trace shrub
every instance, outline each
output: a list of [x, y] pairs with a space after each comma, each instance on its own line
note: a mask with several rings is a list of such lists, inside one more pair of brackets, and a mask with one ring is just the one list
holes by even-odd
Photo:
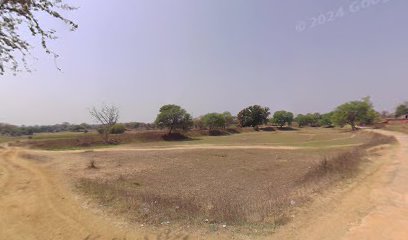
[[110, 129], [110, 133], [113, 134], [123, 134], [126, 130], [125, 126], [122, 124], [116, 124]]

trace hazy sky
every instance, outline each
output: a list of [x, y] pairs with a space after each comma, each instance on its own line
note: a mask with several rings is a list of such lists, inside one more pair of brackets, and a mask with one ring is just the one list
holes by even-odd
[[[378, 110], [392, 110], [396, 104], [408, 99], [408, 33], [406, 24], [408, 20], [408, 0], [363, 0], [373, 4], [360, 9], [355, 2], [364, 4], [362, 0], [355, 1], [347, 0], [329, 1], [325, 0], [168, 0], [123, 0], [111, 1], [89, 0], [70, 1], [81, 8], [67, 15], [81, 26], [76, 32], [69, 32], [63, 24], [44, 18], [43, 22], [59, 30], [59, 39], [51, 44], [52, 48], [62, 56], [57, 62], [62, 72], [57, 71], [52, 58], [44, 54], [37, 48], [33, 55], [39, 59], [31, 62], [36, 72], [19, 74], [15, 77], [10, 75], [0, 76], [0, 122], [19, 124], [51, 124], [66, 121], [74, 123], [91, 122], [87, 109], [102, 102], [118, 105], [121, 110], [121, 121], [153, 121], [161, 105], [171, 103], [180, 104], [195, 116], [210, 112], [230, 111], [235, 114], [244, 107], [254, 104], [269, 106], [272, 111], [284, 109], [299, 113], [329, 111], [341, 103], [370, 95]], [[327, 17], [320, 17], [320, 25], [312, 27], [313, 19], [323, 13]]]

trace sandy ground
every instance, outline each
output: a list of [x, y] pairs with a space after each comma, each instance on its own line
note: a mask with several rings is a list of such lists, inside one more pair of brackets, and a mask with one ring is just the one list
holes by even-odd
[[311, 240], [319, 239], [375, 240], [399, 240], [408, 239], [408, 135], [377, 130], [376, 132], [397, 137], [399, 144], [382, 152], [381, 156], [374, 158], [359, 178], [350, 183], [345, 187], [340, 185], [338, 190], [319, 198], [310, 207], [301, 210], [291, 223], [286, 226], [273, 236], [273, 239], [294, 239]]
[[129, 237], [129, 234], [107, 222], [88, 213], [81, 208], [70, 193], [66, 191], [56, 179], [54, 175], [48, 172], [36, 163], [30, 162], [17, 158], [17, 150], [5, 150], [1, 152], [0, 169], [0, 239], [93, 239], [109, 239]]
[[[384, 152], [382, 156], [376, 157], [359, 178], [345, 186], [341, 186], [336, 190], [322, 196], [316, 196], [316, 201], [304, 209], [299, 209], [293, 221], [273, 235], [265, 238], [270, 239], [365, 239], [408, 239], [408, 135], [388, 132], [381, 132], [398, 138], [400, 144], [393, 147]], [[83, 208], [57, 173], [50, 171], [46, 164], [40, 162], [23, 160], [17, 156], [20, 150], [9, 148], [0, 149], [0, 239], [138, 239], [142, 239], [147, 234], [140, 228], [130, 228]], [[186, 235], [181, 234], [167, 239], [183, 239]], [[202, 236], [196, 237], [192, 233], [189, 239], [208, 239]], [[207, 236], [213, 239], [228, 238], [228, 236]]]

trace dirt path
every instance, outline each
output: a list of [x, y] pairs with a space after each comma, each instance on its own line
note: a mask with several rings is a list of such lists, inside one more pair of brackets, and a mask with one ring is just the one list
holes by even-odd
[[392, 134], [388, 132], [381, 132], [385, 134], [395, 135], [401, 144], [391, 155], [391, 161], [381, 169], [381, 174], [378, 178], [373, 180], [372, 188], [370, 194], [370, 199], [374, 206], [373, 210], [362, 219], [360, 224], [352, 227], [345, 237], [345, 239], [408, 239], [408, 135], [402, 134]]
[[17, 151], [13, 150], [4, 150], [0, 152], [0, 239], [15, 240], [26, 240], [33, 239], [44, 240], [48, 239], [52, 240], [61, 239], [85, 239], [89, 240], [98, 239], [137, 239], [135, 238], [129, 238], [130, 235], [109, 223], [84, 211], [68, 192], [59, 184], [55, 182], [56, 176], [48, 172], [36, 163], [23, 160], [17, 157]]
[[399, 145], [393, 146], [379, 157], [375, 157], [358, 179], [353, 180], [345, 187], [341, 185], [337, 191], [317, 199], [309, 208], [299, 213], [290, 224], [286, 226], [273, 236], [274, 239], [329, 240], [335, 239], [356, 240], [404, 240], [408, 239], [408, 135], [383, 131], [375, 131], [382, 134], [395, 136], [399, 140]]
[[[392, 147], [392, 151], [388, 151], [381, 157], [376, 158], [363, 175], [357, 180], [350, 183], [346, 190], [342, 189], [319, 199], [306, 209], [301, 210], [294, 220], [271, 237], [275, 239], [359, 239], [408, 239], [408, 135], [385, 132], [398, 138], [400, 145]], [[52, 239], [143, 239], [139, 229], [131, 229], [97, 216], [81, 207], [56, 173], [49, 171], [47, 167], [38, 162], [25, 160], [18, 157], [18, 150], [6, 148], [0, 150], [0, 239], [37, 239], [41, 240]]]
[[[107, 152], [130, 151], [140, 152], [149, 151], [165, 151], [188, 150], [250, 150], [291, 150], [314, 149], [328, 149], [337, 148], [356, 147], [362, 144], [349, 144], [333, 145], [321, 147], [299, 146], [287, 146], [281, 145], [277, 146], [263, 145], [224, 145], [202, 144], [195, 144], [193, 145], [176, 145], [169, 147], [165, 146], [151, 147], [145, 147], [141, 148], [137, 147], [131, 147], [121, 146], [110, 148], [100, 148], [90, 150], [96, 152]], [[58, 150], [53, 152], [60, 153], [80, 153], [90, 151], [89, 149], [85, 150]], [[46, 150], [29, 150], [37, 153], [50, 153], [50, 151]]]

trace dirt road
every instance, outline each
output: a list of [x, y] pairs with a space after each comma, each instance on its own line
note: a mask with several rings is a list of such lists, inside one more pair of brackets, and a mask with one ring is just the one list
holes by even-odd
[[[280, 145], [276, 146], [266, 145], [226, 145], [204, 144], [196, 144], [192, 145], [176, 145], [169, 147], [164, 146], [154, 147], [143, 147], [143, 148], [119, 146], [114, 148], [97, 148], [90, 151], [95, 152], [113, 152], [130, 151], [134, 152], [159, 151], [166, 151], [189, 150], [291, 150], [314, 149], [324, 149], [343, 148], [360, 146], [362, 144], [343, 144], [326, 146], [322, 147], [304, 146], [290, 146]], [[84, 150], [82, 149], [80, 150], [70, 150], [54, 151], [61, 153], [78, 153], [89, 152], [89, 149]], [[50, 153], [50, 150], [30, 150], [31, 152], [40, 153]]]
[[56, 182], [57, 177], [35, 162], [31, 162], [18, 158], [16, 150], [0, 150], [0, 239], [10, 240], [49, 239], [85, 239], [89, 240], [98, 239], [137, 239], [128, 237], [132, 236], [100, 218], [94, 216], [81, 208], [69, 192], [67, 192], [60, 182]]
[[[378, 176], [373, 177], [371, 186], [370, 199], [374, 207], [357, 225], [352, 227], [345, 237], [345, 239], [357, 239], [361, 240], [366, 239], [408, 239], [408, 136], [403, 134], [395, 134], [401, 145], [391, 154], [390, 160], [379, 172]], [[383, 134], [391, 134], [384, 131]]]
[[[347, 187], [321, 197], [306, 209], [301, 209], [291, 222], [271, 237], [278, 239], [374, 239], [408, 239], [408, 136], [402, 134], [385, 132], [397, 137], [400, 144], [391, 148], [380, 157], [376, 157], [359, 179], [350, 183]], [[0, 239], [42, 239], [144, 239], [140, 229], [124, 227], [100, 216], [94, 214], [82, 207], [58, 176], [41, 163], [20, 158], [16, 149], [5, 148], [0, 150]], [[192, 235], [190, 239], [195, 239]]]
[[373, 158], [359, 178], [355, 179], [346, 186], [339, 186], [338, 190], [318, 199], [310, 206], [299, 213], [290, 224], [286, 226], [274, 236], [274, 239], [329, 240], [337, 239], [354, 240], [408, 240], [408, 135], [397, 133], [377, 130], [378, 133], [395, 136], [400, 143], [388, 149], [379, 156]]

